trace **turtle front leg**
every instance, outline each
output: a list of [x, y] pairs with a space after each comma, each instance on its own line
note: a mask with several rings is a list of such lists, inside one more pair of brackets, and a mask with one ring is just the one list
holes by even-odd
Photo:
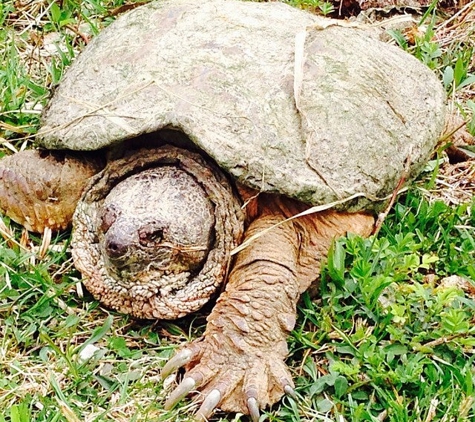
[[171, 394], [165, 406], [171, 408], [192, 390], [198, 390], [201, 406], [196, 415], [201, 420], [207, 419], [218, 405], [223, 411], [249, 413], [253, 421], [259, 420], [259, 409], [273, 404], [279, 400], [284, 393], [293, 394], [293, 384], [290, 373], [284, 361], [288, 352], [286, 340], [295, 323], [297, 302], [300, 296], [318, 276], [321, 258], [325, 256], [333, 238], [351, 232], [369, 236], [374, 221], [372, 217], [365, 214], [352, 214], [329, 212], [313, 215], [287, 222], [265, 233], [266, 229], [301, 211], [303, 205], [284, 200], [277, 202], [272, 199], [246, 233], [246, 240], [258, 233], [264, 233], [238, 254], [226, 288], [209, 317], [204, 337], [190, 344], [167, 363], [163, 370], [163, 378], [182, 365], [186, 370], [185, 378]]
[[16, 222], [24, 226], [27, 230], [42, 233], [48, 228], [54, 231], [65, 229], [70, 225], [75, 208], [84, 188], [90, 177], [100, 171], [104, 163], [102, 158], [84, 153], [76, 153], [61, 151], [26, 150], [4, 158], [0, 162], [0, 210]]

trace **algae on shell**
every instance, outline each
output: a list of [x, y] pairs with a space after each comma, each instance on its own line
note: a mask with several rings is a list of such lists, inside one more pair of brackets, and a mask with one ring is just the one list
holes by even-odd
[[[278, 2], [265, 3], [213, 0], [200, 1], [176, 0], [150, 3], [123, 15], [91, 42], [68, 71], [43, 116], [43, 127], [38, 136], [39, 142], [48, 148], [98, 149], [165, 128], [174, 128], [181, 131], [240, 182], [262, 191], [279, 192], [314, 205], [324, 204], [358, 195], [362, 196], [343, 205], [354, 210], [370, 206], [373, 198], [389, 195], [403, 173], [406, 160], [411, 162], [411, 177], [418, 173], [430, 154], [442, 129], [445, 117], [443, 88], [433, 73], [413, 57], [396, 47], [380, 42], [363, 29], [346, 27]], [[297, 106], [293, 88], [297, 74], [300, 79]], [[296, 39], [301, 39], [304, 32], [303, 52], [296, 51]], [[301, 55], [296, 73], [296, 53]]]

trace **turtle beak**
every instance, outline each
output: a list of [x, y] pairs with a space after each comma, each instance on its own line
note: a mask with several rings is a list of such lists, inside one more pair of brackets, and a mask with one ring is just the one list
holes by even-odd
[[117, 236], [108, 236], [105, 243], [105, 249], [107, 254], [111, 260], [116, 260], [121, 258], [127, 254], [128, 250], [128, 245], [121, 239]]
[[133, 235], [122, 228], [120, 224], [114, 224], [106, 233], [103, 240], [103, 251], [112, 264], [119, 268], [128, 264], [129, 257], [132, 245], [137, 242]]

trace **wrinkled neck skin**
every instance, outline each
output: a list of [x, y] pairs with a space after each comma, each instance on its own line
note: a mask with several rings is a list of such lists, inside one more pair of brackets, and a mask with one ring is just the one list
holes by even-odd
[[216, 293], [225, 280], [232, 250], [241, 240], [244, 220], [240, 199], [225, 175], [214, 165], [197, 154], [167, 144], [157, 148], [142, 149], [109, 163], [105, 170], [92, 180], [76, 209], [72, 245], [75, 265], [82, 272], [84, 283], [94, 296], [107, 306], [140, 318], [174, 319], [199, 309]]

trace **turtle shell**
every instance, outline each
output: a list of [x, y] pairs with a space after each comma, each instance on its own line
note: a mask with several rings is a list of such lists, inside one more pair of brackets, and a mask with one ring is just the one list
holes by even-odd
[[215, 0], [174, 0], [149, 3], [121, 16], [90, 43], [68, 71], [43, 115], [43, 126], [38, 136], [39, 144], [52, 149], [96, 150], [166, 128], [180, 130], [237, 180], [258, 190], [276, 192], [316, 205], [358, 197], [345, 203], [344, 207], [357, 210], [391, 193], [409, 164], [411, 178], [419, 172], [432, 151], [443, 127], [445, 94], [436, 76], [419, 61], [397, 47], [381, 42], [367, 29], [347, 26], [277, 2], [263, 3]]

